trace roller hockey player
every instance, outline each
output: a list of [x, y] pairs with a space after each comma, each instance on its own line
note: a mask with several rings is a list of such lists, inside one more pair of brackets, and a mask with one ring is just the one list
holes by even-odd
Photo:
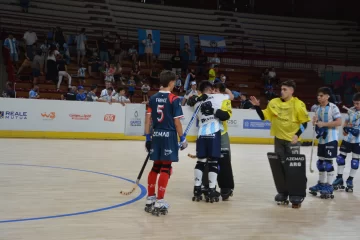
[[220, 194], [216, 190], [216, 183], [218, 172], [218, 162], [221, 156], [221, 132], [223, 129], [222, 121], [229, 119], [229, 113], [220, 109], [224, 101], [234, 99], [232, 94], [228, 89], [226, 94], [211, 94], [213, 90], [212, 85], [209, 81], [203, 81], [200, 85], [201, 96], [197, 98], [197, 102], [195, 105], [195, 109], [200, 106], [200, 110], [198, 115], [199, 123], [199, 127], [198, 138], [196, 142], [196, 148], [198, 160], [194, 171], [195, 179], [194, 194], [193, 201], [200, 201], [202, 198], [202, 189], [201, 189], [203, 174], [207, 160], [209, 171], [208, 175], [209, 187], [208, 194], [206, 194], [206, 202], [218, 202]]
[[[150, 212], [155, 215], [167, 214], [169, 206], [164, 200], [165, 191], [172, 171], [172, 162], [178, 162], [178, 154], [179, 146], [181, 150], [185, 149], [188, 144], [184, 136], [180, 119], [183, 115], [180, 99], [171, 93], [175, 85], [175, 74], [170, 71], [163, 71], [160, 75], [160, 82], [163, 87], [160, 91], [152, 96], [149, 101], [145, 125], [146, 141], [146, 148], [150, 155], [150, 160], [154, 161], [152, 168], [148, 176], [148, 195], [145, 208], [145, 212]], [[158, 194], [156, 199], [155, 190], [158, 174], [160, 175], [158, 181]], [[153, 135], [150, 134], [150, 124], [152, 120], [153, 126]], [[176, 137], [180, 136], [180, 143], [179, 145]]]
[[[270, 101], [265, 110], [260, 110], [260, 102], [254, 96], [250, 96], [250, 100], [262, 120], [269, 120], [271, 123], [271, 135], [275, 137], [275, 153], [268, 153], [268, 156], [278, 194], [275, 197], [275, 201], [279, 204], [288, 204], [288, 197], [294, 209], [300, 207], [306, 195], [306, 177], [304, 155], [300, 155], [300, 142], [298, 142], [299, 137], [304, 131], [310, 119], [304, 103], [293, 95], [296, 86], [294, 81], [289, 80], [281, 83], [281, 98], [275, 98]], [[289, 158], [288, 155], [294, 155]], [[298, 162], [290, 162], [295, 160]]]
[[320, 192], [320, 197], [326, 199], [330, 198], [334, 198], [333, 191], [333, 185], [332, 187], [334, 172], [333, 161], [337, 157], [338, 139], [338, 134], [337, 127], [341, 125], [341, 115], [339, 110], [337, 106], [329, 101], [329, 98], [331, 93], [330, 89], [326, 87], [323, 87], [318, 90], [318, 97], [319, 107], [316, 112], [313, 118], [313, 124], [316, 124], [316, 129], [318, 141], [318, 151], [317, 156], [320, 158], [317, 162], [317, 167], [319, 171], [319, 182], [314, 186], [309, 188], [311, 194], [315, 196]]
[[[345, 188], [346, 192], [353, 192], [353, 179], [359, 166], [360, 150], [360, 136], [359, 132], [360, 116], [360, 93], [356, 93], [353, 97], [353, 102], [354, 106], [348, 112], [343, 128], [343, 132], [344, 138], [340, 147], [340, 154], [338, 155], [336, 160], [338, 165], [338, 174], [336, 178], [333, 183], [334, 190], [343, 189]], [[352, 153], [351, 168], [349, 176], [346, 182], [346, 189], [343, 181], [343, 174], [345, 166], [345, 160], [348, 153]]]

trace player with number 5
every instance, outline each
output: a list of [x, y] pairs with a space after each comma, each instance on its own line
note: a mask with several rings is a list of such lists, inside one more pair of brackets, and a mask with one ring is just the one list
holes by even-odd
[[319, 107], [315, 113], [315, 115], [313, 118], [313, 124], [316, 124], [315, 130], [317, 134], [318, 142], [318, 156], [317, 167], [319, 171], [319, 182], [314, 186], [309, 188], [311, 194], [316, 196], [318, 191], [320, 193], [320, 197], [325, 199], [330, 198], [334, 198], [333, 192], [333, 188], [332, 183], [334, 175], [334, 171], [333, 162], [336, 158], [337, 154], [338, 142], [338, 132], [337, 127], [341, 125], [341, 115], [338, 107], [334, 104], [328, 101], [332, 92], [328, 87], [323, 87], [318, 89], [317, 96], [319, 104]]

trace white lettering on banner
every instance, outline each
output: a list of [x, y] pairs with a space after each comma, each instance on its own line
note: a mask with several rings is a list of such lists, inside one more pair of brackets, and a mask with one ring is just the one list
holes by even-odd
[[155, 137], [169, 137], [169, 132], [154, 132], [153, 135]]
[[238, 121], [235, 119], [231, 119], [227, 121], [228, 127], [238, 127]]

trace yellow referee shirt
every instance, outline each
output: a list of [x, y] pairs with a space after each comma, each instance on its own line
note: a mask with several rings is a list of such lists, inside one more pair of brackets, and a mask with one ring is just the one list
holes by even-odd
[[[229, 113], [231, 119], [232, 115], [232, 109], [231, 100], [224, 100], [222, 103], [221, 110], [226, 111]], [[223, 123], [222, 121], [224, 129], [221, 133], [221, 135], [226, 134], [228, 130], [228, 126], [227, 121], [223, 121]]]
[[285, 102], [279, 98], [275, 98], [271, 100], [268, 104], [266, 109], [262, 111], [266, 120], [269, 120], [271, 123], [271, 128], [270, 132], [271, 136], [275, 136], [277, 138], [288, 141], [292, 141], [293, 137], [299, 129], [301, 124], [307, 122], [311, 120], [307, 111], [304, 103], [296, 97], [292, 97], [289, 101]]

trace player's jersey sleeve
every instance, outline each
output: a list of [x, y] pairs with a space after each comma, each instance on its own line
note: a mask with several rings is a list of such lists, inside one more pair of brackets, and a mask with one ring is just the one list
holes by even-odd
[[148, 106], [146, 112], [147, 114], [151, 114], [152, 112], [152, 98], [150, 98], [149, 101]]
[[173, 119], [174, 118], [181, 118], [183, 117], [183, 113], [181, 105], [181, 100], [180, 98], [176, 96], [171, 94], [169, 97], [170, 98], [170, 102], [172, 106]]
[[332, 108], [332, 116], [333, 120], [335, 120], [339, 118], [341, 118], [341, 114], [339, 109], [335, 104], [331, 106]]
[[310, 117], [307, 111], [306, 106], [302, 101], [298, 100], [297, 101], [296, 107], [297, 113], [297, 117], [300, 123], [303, 123], [311, 121]]
[[272, 119], [274, 116], [275, 115], [272, 109], [276, 108], [275, 103], [272, 99], [268, 104], [266, 109], [262, 111], [264, 115], [264, 120], [272, 121]]
[[232, 108], [231, 101], [229, 100], [224, 100], [222, 103], [221, 110], [226, 111], [229, 113], [230, 117], [232, 117]]

